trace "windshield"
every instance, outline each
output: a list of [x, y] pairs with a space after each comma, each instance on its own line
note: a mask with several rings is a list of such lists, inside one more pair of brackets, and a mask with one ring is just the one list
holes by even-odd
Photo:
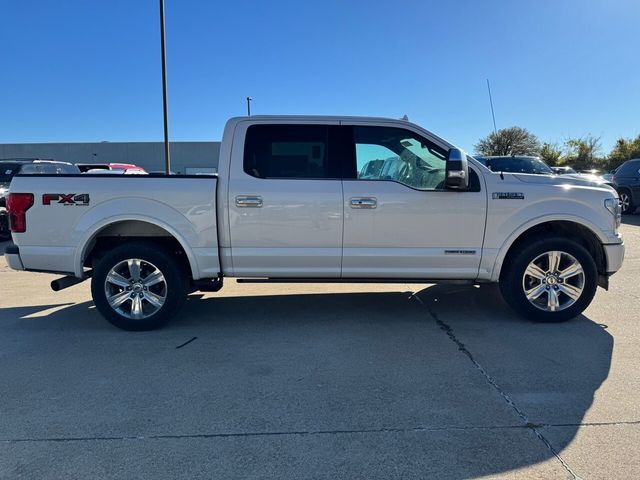
[[499, 172], [521, 173], [534, 174], [547, 174], [552, 175], [554, 173], [550, 167], [542, 161], [533, 157], [506, 157], [502, 158], [492, 158], [486, 160], [486, 164], [492, 171]]

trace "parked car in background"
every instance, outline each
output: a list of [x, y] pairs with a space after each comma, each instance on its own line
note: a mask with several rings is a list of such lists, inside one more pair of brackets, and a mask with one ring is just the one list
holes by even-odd
[[13, 158], [11, 159], [0, 159], [0, 239], [8, 238], [10, 235], [8, 218], [8, 214], [6, 208], [6, 199], [11, 181], [15, 175], [19, 173], [30, 174], [75, 174], [80, 173], [78, 168], [70, 163], [50, 160], [31, 158]]
[[87, 170], [82, 174], [101, 175], [148, 175], [148, 173], [141, 169], [125, 169], [117, 168], [106, 170], [108, 169], [101, 169], [91, 169]]
[[613, 177], [615, 174], [617, 170], [618, 169], [614, 169], [609, 172], [602, 175], [602, 178], [606, 180], [607, 181], [612, 182]]
[[495, 172], [521, 173], [532, 174], [540, 174], [553, 175], [554, 171], [543, 161], [537, 157], [531, 156], [476, 156], [475, 158], [491, 170]]
[[577, 171], [571, 167], [567, 166], [551, 166], [553, 167], [549, 167], [553, 170], [553, 172], [560, 175], [565, 174], [577, 174]]
[[[491, 170], [495, 172], [522, 173], [544, 175], [558, 175], [565, 179], [577, 180], [599, 185], [607, 185], [613, 188], [613, 182], [605, 179], [599, 175], [583, 173], [578, 173], [573, 169], [569, 167], [550, 167], [538, 157], [530, 156], [478, 156], [474, 157]], [[566, 170], [560, 173], [554, 168], [561, 168]], [[570, 173], [566, 169], [572, 170]]]
[[8, 213], [5, 206], [0, 206], [0, 240], [4, 240], [10, 238], [10, 231], [8, 221]]
[[147, 173], [144, 169], [134, 164], [118, 163], [106, 163], [102, 164], [98, 163], [75, 163], [82, 173], [86, 173], [90, 170], [121, 170], [125, 172], [130, 174], [136, 171], [143, 173]]
[[633, 213], [640, 204], [640, 159], [632, 159], [625, 162], [616, 169], [611, 180], [619, 195], [622, 208], [622, 213], [627, 214]]

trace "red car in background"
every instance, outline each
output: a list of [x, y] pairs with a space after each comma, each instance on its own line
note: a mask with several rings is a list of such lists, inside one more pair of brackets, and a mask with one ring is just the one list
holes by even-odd
[[133, 164], [119, 163], [75, 163], [82, 173], [86, 173], [90, 170], [104, 170], [115, 171], [119, 173], [132, 174], [137, 174], [135, 173], [143, 174], [148, 173], [141, 167], [137, 166]]

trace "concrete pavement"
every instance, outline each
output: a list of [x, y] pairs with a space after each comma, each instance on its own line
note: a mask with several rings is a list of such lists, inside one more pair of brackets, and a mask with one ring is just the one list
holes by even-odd
[[47, 288], [52, 276], [9, 271], [0, 258], [0, 478], [346, 478], [639, 478], [640, 433], [640, 291], [640, 215], [626, 218], [623, 227], [628, 250], [624, 268], [612, 278], [610, 292], [600, 291], [583, 317], [558, 325], [536, 325], [513, 315], [493, 287], [402, 285], [228, 285], [218, 294], [192, 295], [180, 316], [163, 331], [139, 333], [123, 332], [112, 327], [94, 310], [86, 283], [55, 294]]

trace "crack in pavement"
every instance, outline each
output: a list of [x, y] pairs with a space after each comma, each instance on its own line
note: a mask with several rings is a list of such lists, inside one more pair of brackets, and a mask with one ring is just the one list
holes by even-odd
[[459, 351], [465, 355], [482, 375], [485, 379], [500, 395], [511, 408], [515, 411], [518, 416], [524, 423], [524, 427], [530, 429], [555, 457], [572, 477], [574, 479], [580, 478], [569, 466], [540, 430], [540, 426], [530, 422], [526, 414], [497, 383], [495, 379], [490, 375], [474, 357], [463, 342], [458, 339], [452, 328], [439, 317], [437, 313], [414, 292], [409, 296], [423, 305], [435, 322], [447, 335], [452, 342], [457, 346]]
[[355, 429], [310, 430], [275, 431], [253, 432], [232, 432], [189, 434], [124, 435], [120, 436], [54, 437], [28, 438], [0, 439], [0, 443], [4, 444], [19, 443], [105, 441], [148, 440], [177, 439], [200, 439], [238, 437], [296, 436], [365, 434], [429, 432], [464, 431], [503, 430], [532, 430], [538, 428], [597, 426], [640, 425], [640, 421], [624, 421], [622, 422], [601, 422], [554, 424], [533, 424], [529, 422], [524, 424], [512, 425], [445, 426], [434, 426], [430, 427], [422, 426], [402, 428], [398, 427], [390, 427]]
[[61, 437], [26, 438], [0, 439], [0, 443], [8, 444], [13, 443], [63, 442], [100, 441], [135, 440], [187, 439], [196, 439], [242, 437], [290, 436], [337, 435], [390, 433], [430, 432], [451, 431], [456, 431], [524, 429], [529, 429], [526, 425], [501, 425], [496, 426], [470, 426], [412, 427], [403, 428], [387, 427], [367, 429], [307, 430], [251, 432], [232, 432], [192, 434], [168, 434], [146, 435], [114, 436]]

